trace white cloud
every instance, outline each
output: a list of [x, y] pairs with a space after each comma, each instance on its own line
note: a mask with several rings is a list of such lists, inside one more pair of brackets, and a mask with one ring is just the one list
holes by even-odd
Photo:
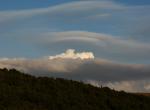
[[66, 59], [78, 59], [78, 58], [82, 60], [87, 59], [94, 59], [94, 54], [91, 52], [86, 52], [76, 53], [74, 49], [68, 49], [68, 51], [67, 49], [65, 53], [61, 53], [61, 54], [53, 56], [49, 56], [49, 58], [50, 60], [59, 58]]

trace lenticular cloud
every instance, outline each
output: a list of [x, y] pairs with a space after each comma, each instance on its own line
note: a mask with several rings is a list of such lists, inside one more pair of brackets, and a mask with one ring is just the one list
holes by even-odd
[[69, 49], [64, 52], [66, 53], [62, 53], [54, 56], [49, 56], [49, 58], [50, 60], [55, 59], [61, 58], [62, 59], [79, 59], [83, 60], [88, 59], [94, 59], [94, 54], [91, 52], [84, 52], [76, 53], [74, 49]]

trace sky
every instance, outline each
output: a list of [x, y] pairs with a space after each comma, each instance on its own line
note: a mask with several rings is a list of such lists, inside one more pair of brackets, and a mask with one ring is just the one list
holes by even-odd
[[0, 0], [0, 67], [14, 68], [37, 75], [41, 75], [61, 77], [78, 80], [82, 80], [88, 83], [98, 86], [102, 84], [118, 90], [132, 91], [139, 91], [150, 92], [150, 55], [150, 14], [149, 12], [150, 8], [150, 0], [23, 0]]

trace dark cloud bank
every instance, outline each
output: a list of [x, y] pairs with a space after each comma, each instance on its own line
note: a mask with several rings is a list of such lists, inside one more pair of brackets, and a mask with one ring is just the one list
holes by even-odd
[[99, 59], [88, 59], [84, 60], [78, 59], [60, 59], [62, 58], [54, 59], [48, 59], [42, 58], [44, 59], [27, 60], [29, 59], [5, 59], [0, 61], [0, 67], [3, 68], [5, 67], [10, 68], [15, 68], [22, 71], [29, 73], [33, 74], [31, 75], [42, 76], [59, 77], [77, 80], [81, 80], [85, 81], [87, 80], [100, 81], [104, 83], [111, 82], [132, 81], [144, 80], [148, 80], [150, 77], [150, 70], [149, 66], [144, 65], [140, 65], [132, 64], [134, 65], [124, 64], [120, 64], [107, 61]]
[[[115, 62], [103, 59], [98, 58], [94, 58], [94, 56], [92, 52], [90, 52], [74, 53], [74, 50], [67, 51], [66, 52], [55, 56], [53, 56], [37, 59], [30, 59], [20, 58], [12, 59], [6, 58], [0, 59], [0, 68], [15, 68], [21, 71], [29, 73], [33, 75], [40, 76], [60, 77], [70, 79], [76, 80], [89, 81], [93, 84], [93, 82], [97, 81], [109, 86], [110, 85], [115, 88], [115, 85], [117, 85], [117, 90], [118, 86], [125, 90], [131, 91], [137, 90], [137, 88], [141, 88], [140, 91], [150, 91], [150, 81], [149, 83], [150, 75], [150, 65], [136, 64], [122, 64]], [[132, 88], [136, 83], [136, 86], [134, 90], [130, 89], [131, 90], [128, 90], [128, 88]], [[124, 86], [124, 88], [122, 87], [120, 86]], [[140, 83], [138, 82], [143, 81]]]

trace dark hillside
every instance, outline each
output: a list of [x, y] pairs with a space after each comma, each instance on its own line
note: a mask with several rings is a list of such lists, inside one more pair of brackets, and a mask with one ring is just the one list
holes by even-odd
[[67, 80], [59, 78], [37, 77], [32, 76], [25, 74], [22, 73], [14, 69], [9, 70], [5, 69], [0, 69], [0, 110], [150, 110], [150, 98], [145, 96], [131, 94], [123, 92], [118, 92], [110, 89], [106, 87], [102, 88], [93, 87], [93, 86], [79, 82], [70, 80]]

